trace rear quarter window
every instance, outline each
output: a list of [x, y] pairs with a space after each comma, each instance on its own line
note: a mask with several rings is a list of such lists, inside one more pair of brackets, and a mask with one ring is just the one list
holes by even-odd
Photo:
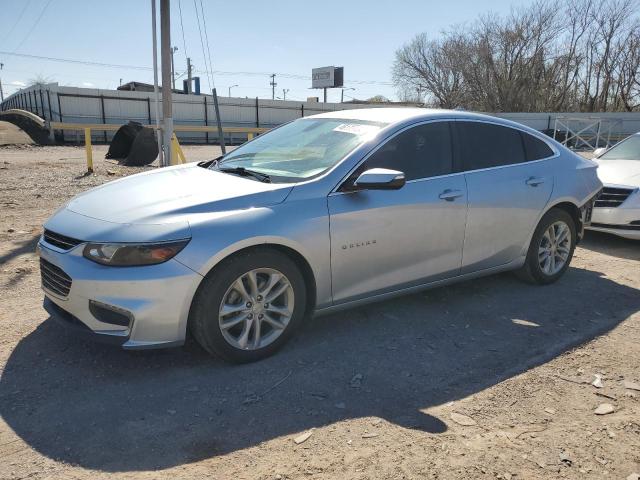
[[543, 141], [529, 134], [520, 131], [524, 145], [526, 160], [531, 161], [547, 158], [553, 156], [554, 154], [553, 150]]

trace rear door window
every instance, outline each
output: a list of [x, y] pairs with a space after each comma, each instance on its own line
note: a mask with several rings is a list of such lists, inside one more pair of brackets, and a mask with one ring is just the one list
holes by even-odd
[[463, 170], [467, 171], [521, 163], [527, 160], [519, 130], [504, 126], [481, 122], [463, 122], [455, 122], [458, 135], [457, 141], [461, 157]]

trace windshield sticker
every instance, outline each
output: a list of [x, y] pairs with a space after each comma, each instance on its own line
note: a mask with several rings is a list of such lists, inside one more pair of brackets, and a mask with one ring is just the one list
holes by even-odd
[[288, 161], [298, 159], [320, 158], [324, 157], [327, 148], [324, 146], [305, 146], [301, 147], [274, 147], [265, 152], [257, 152], [251, 160], [273, 160], [280, 161], [284, 160]]
[[352, 124], [346, 123], [338, 126], [333, 129], [333, 131], [346, 133], [354, 135], [359, 136], [367, 135], [375, 133], [380, 130], [381, 127], [375, 125], [359, 124]]

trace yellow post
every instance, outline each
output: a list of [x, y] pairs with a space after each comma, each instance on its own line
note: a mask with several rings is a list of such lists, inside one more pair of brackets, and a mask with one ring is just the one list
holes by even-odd
[[171, 161], [171, 165], [175, 165], [183, 163], [186, 163], [186, 158], [183, 152], [175, 134], [175, 132], [172, 136], [171, 143], [172, 152]]
[[248, 132], [247, 135], [247, 140], [249, 141], [253, 139], [254, 138], [254, 134], [252, 132]]
[[86, 157], [87, 165], [87, 173], [94, 173], [92, 156], [91, 133], [91, 128], [84, 128], [85, 142]]
[[171, 148], [172, 152], [170, 160], [170, 165], [176, 165], [180, 162], [179, 157], [177, 151], [177, 139], [174, 132], [171, 138]]

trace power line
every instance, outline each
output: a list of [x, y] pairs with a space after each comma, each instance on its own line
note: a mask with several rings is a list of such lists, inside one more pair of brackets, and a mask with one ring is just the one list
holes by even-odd
[[202, 30], [201, 28], [199, 14], [197, 5], [196, 0], [193, 0], [194, 6], [196, 13], [197, 22], [200, 39], [201, 47], [202, 49], [203, 59], [205, 66], [205, 70], [207, 75], [207, 79], [209, 84], [209, 89], [212, 90], [213, 88], [213, 83], [211, 77], [210, 70], [208, 65], [207, 58], [205, 51], [204, 42], [202, 34]]
[[181, 5], [181, 0], [179, 0], [178, 4], [179, 10], [180, 24], [182, 36], [183, 44], [183, 48], [185, 56], [185, 58], [188, 58], [185, 39], [183, 23], [183, 19]]
[[22, 40], [18, 45], [12, 52], [16, 52], [24, 43], [30, 36], [35, 29], [39, 23], [48, 7], [52, 0], [48, 0], [35, 22], [31, 28]]
[[92, 66], [115, 68], [138, 70], [145, 70], [152, 71], [151, 67], [133, 65], [113, 64], [100, 62], [80, 60], [68, 59], [53, 57], [37, 55], [18, 53], [14, 52], [0, 51], [0, 54], [13, 56], [34, 59], [52, 61], [56, 62], [76, 64]]
[[[136, 65], [113, 64], [109, 63], [83, 60], [67, 59], [63, 58], [28, 54], [4, 51], [0, 51], [0, 54], [25, 58], [75, 64], [100, 67], [127, 69], [147, 71], [152, 71], [151, 67]], [[270, 76], [273, 72], [232, 71], [231, 71], [214, 70], [213, 73], [220, 75], [241, 76], [254, 76], [259, 77]], [[393, 83], [387, 82], [368, 80], [348, 80], [347, 84], [366, 85], [393, 86]], [[312, 77], [298, 74], [283, 73], [275, 72], [278, 76], [284, 78], [309, 81]]]
[[4, 44], [4, 43], [11, 35], [21, 20], [31, 1], [32, 0], [28, 0], [24, 5], [15, 22], [8, 32], [5, 35], [0, 43]]
[[215, 80], [213, 76], [213, 65], [211, 57], [210, 46], [208, 38], [208, 31], [206, 23], [206, 18], [203, 7], [202, 0], [200, 0], [200, 5], [202, 14], [204, 30], [205, 32], [205, 38], [207, 47], [207, 51], [210, 69], [212, 70], [211, 79], [213, 83], [213, 88], [215, 88]]

